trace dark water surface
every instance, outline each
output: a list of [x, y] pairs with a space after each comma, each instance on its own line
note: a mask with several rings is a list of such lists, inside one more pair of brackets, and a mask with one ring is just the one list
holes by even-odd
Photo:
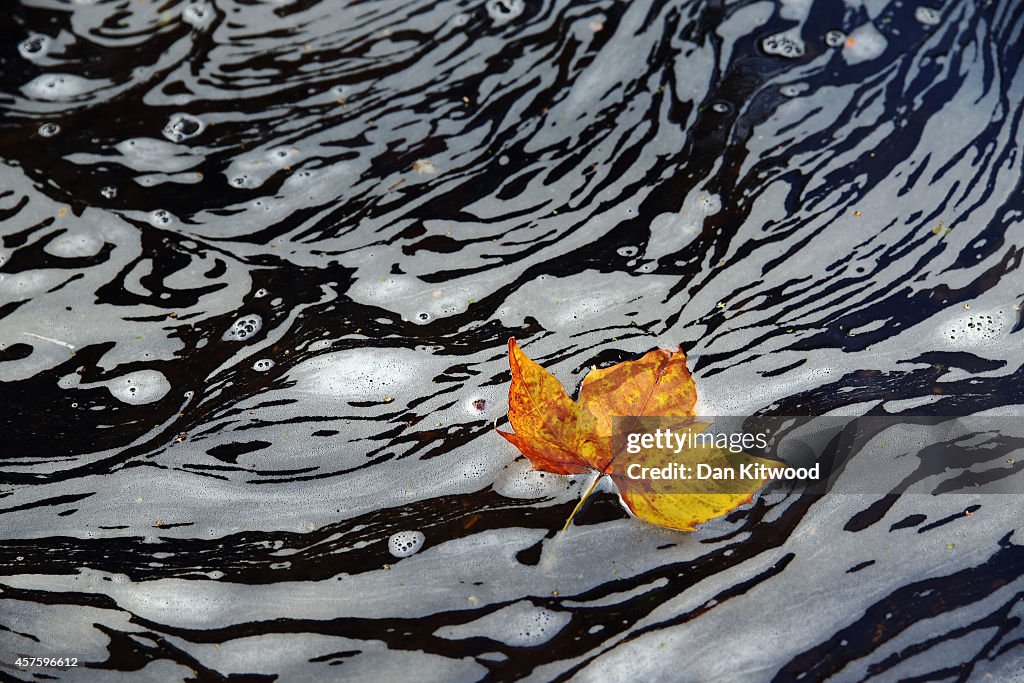
[[[571, 388], [587, 371], [660, 347], [687, 349], [705, 414], [1022, 414], [1022, 382], [1024, 2], [1013, 0], [578, 1], [22, 0], [0, 14], [0, 396], [3, 424], [0, 500], [0, 677], [4, 680], [248, 680], [585, 681], [1024, 681], [1024, 554], [1019, 495], [798, 495], [781, 487], [688, 535], [630, 520], [609, 488], [600, 492], [568, 534], [555, 534], [588, 482], [535, 473], [490, 426], [507, 411], [509, 336]], [[77, 657], [78, 668], [15, 667], [16, 656]]]

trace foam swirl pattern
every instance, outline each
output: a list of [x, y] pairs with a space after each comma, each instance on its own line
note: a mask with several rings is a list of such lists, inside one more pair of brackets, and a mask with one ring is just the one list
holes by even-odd
[[707, 414], [1021, 414], [1024, 380], [1022, 344], [1024, 1], [796, 0], [727, 2], [566, 0], [215, 0], [162, 2], [25, 0], [0, 15], [0, 386], [4, 442], [0, 492], [0, 666], [11, 676], [14, 656], [78, 656], [80, 668], [46, 672], [65, 680], [217, 680], [235, 673], [282, 680], [550, 681], [677, 680], [697, 681], [1024, 680], [1024, 562], [1018, 499], [995, 496], [798, 496], [779, 489], [689, 535], [631, 521], [610, 491], [599, 492], [569, 534], [555, 535], [588, 481], [535, 474], [490, 427], [507, 409], [506, 341], [511, 335], [572, 390], [588, 369], [683, 344]]

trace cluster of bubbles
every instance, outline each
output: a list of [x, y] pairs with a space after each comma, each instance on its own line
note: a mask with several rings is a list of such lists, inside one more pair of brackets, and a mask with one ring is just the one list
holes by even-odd
[[788, 58], [798, 58], [804, 55], [805, 49], [803, 42], [796, 36], [786, 33], [779, 33], [768, 36], [762, 40], [762, 47], [764, 52], [770, 55], [777, 55]]
[[271, 369], [275, 364], [274, 360], [268, 359], [258, 359], [253, 365], [253, 370], [260, 372], [265, 372]]
[[148, 217], [149, 223], [155, 227], [159, 227], [171, 224], [174, 220], [174, 216], [169, 211], [162, 209], [157, 209], [150, 213]]
[[19, 54], [25, 59], [30, 60], [39, 59], [47, 54], [49, 47], [49, 38], [43, 35], [35, 34], [21, 42], [18, 47]]
[[981, 343], [993, 341], [999, 338], [1007, 327], [1007, 321], [1005, 313], [999, 310], [988, 313], [983, 313], [970, 316], [957, 321], [946, 330], [951, 341], [958, 341], [964, 343]]
[[421, 549], [425, 541], [425, 536], [421, 531], [400, 531], [390, 536], [388, 540], [388, 546], [390, 554], [397, 558], [403, 558], [411, 556]]
[[248, 314], [235, 321], [232, 325], [222, 336], [222, 341], [243, 341], [255, 334], [262, 328], [262, 317], [256, 314]]
[[205, 126], [204, 122], [198, 118], [189, 114], [183, 113], [177, 113], [172, 115], [163, 129], [163, 135], [172, 142], [179, 143], [187, 139], [197, 136], [204, 130]]
[[846, 39], [846, 34], [840, 30], [829, 30], [824, 37], [824, 42], [830, 47], [839, 47], [843, 45]]
[[525, 6], [523, 0], [489, 0], [486, 6], [486, 10], [491, 19], [497, 23], [504, 23], [512, 20], [518, 17], [523, 13]]

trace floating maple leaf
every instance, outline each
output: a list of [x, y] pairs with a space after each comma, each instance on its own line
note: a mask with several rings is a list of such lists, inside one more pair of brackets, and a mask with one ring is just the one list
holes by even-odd
[[[514, 339], [509, 339], [509, 360], [512, 373], [508, 418], [516, 433], [497, 431], [528, 458], [535, 469], [560, 474], [597, 473], [595, 479], [567, 520], [566, 529], [602, 476], [609, 475], [618, 485], [621, 500], [633, 515], [649, 523], [680, 530], [692, 530], [697, 525], [724, 514], [749, 501], [766, 480], [756, 479], [717, 488], [707, 481], [674, 483], [671, 491], [627, 478], [615, 462], [620, 454], [613, 447], [614, 420], [619, 417], [650, 418], [677, 418], [695, 432], [708, 427], [691, 421], [697, 392], [681, 349], [673, 352], [657, 349], [637, 360], [620, 363], [605, 369], [593, 369], [584, 377], [578, 402], [571, 399], [559, 381], [523, 353]], [[630, 461], [651, 466], [664, 465], [669, 457], [716, 466], [734, 466], [744, 463], [779, 464], [768, 460], [709, 446], [695, 448], [677, 457], [672, 451], [647, 450], [643, 455], [629, 455]]]

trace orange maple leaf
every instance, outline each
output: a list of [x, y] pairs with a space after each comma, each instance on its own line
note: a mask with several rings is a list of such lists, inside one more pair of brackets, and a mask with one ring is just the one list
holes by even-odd
[[[697, 389], [687, 368], [684, 351], [652, 350], [641, 358], [602, 369], [591, 369], [583, 381], [578, 402], [571, 399], [560, 382], [522, 352], [514, 338], [509, 340], [509, 360], [512, 373], [508, 416], [515, 433], [497, 431], [529, 459], [535, 469], [560, 474], [596, 473], [595, 479], [567, 520], [565, 529], [605, 474], [617, 483], [621, 500], [633, 515], [652, 524], [682, 530], [691, 530], [701, 523], [724, 514], [751, 500], [753, 494], [765, 484], [765, 479], [723, 485], [712, 482], [678, 482], [668, 487], [627, 479], [613, 444], [615, 418], [632, 417], [639, 426], [643, 418], [676, 418], [684, 428], [698, 433], [709, 426], [692, 420]], [[743, 463], [779, 464], [769, 460], [704, 445], [679, 455], [672, 451], [647, 450], [641, 455], [629, 455], [629, 462], [655, 467], [665, 465], [669, 458], [714, 466], [736, 466]]]

